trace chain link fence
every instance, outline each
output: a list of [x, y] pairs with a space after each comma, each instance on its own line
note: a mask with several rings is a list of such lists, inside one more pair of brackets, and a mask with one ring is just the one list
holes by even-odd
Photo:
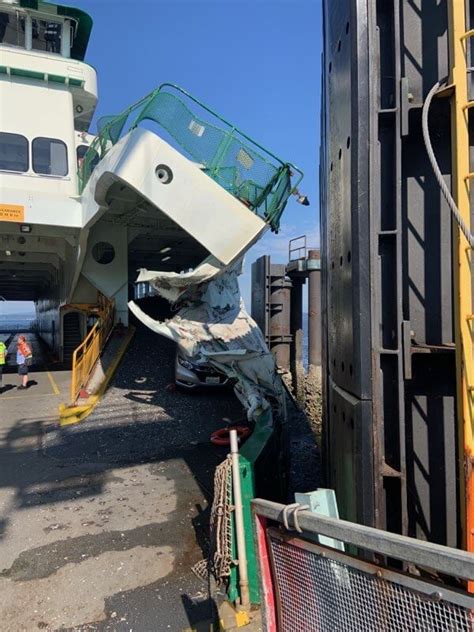
[[281, 632], [305, 632], [341, 630], [348, 632], [379, 632], [383, 631], [398, 632], [405, 630], [433, 632], [473, 632], [474, 621], [470, 608], [451, 601], [456, 594], [420, 580], [412, 581], [410, 586], [406, 585], [406, 576], [392, 571], [388, 577], [379, 567], [354, 561], [351, 557], [305, 545], [302, 540], [287, 541], [274, 532], [269, 535], [270, 548], [277, 590], [279, 595]]
[[[261, 592], [264, 597], [264, 632], [328, 632], [343, 630], [347, 632], [397, 632], [401, 631], [432, 632], [474, 632], [474, 596], [465, 590], [466, 582], [474, 577], [474, 557], [466, 552], [320, 515], [298, 508], [291, 525], [287, 511], [293, 507], [256, 499], [253, 504], [261, 579]], [[319, 536], [332, 537], [335, 548], [319, 544]], [[351, 554], [341, 549], [341, 543], [349, 547]], [[402, 567], [409, 568], [417, 572], [403, 572]]]

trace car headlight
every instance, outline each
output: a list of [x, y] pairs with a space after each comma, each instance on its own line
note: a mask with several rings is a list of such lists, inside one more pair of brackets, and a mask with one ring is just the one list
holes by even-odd
[[178, 356], [178, 363], [183, 367], [189, 370], [194, 370], [194, 367], [192, 363], [184, 358], [180, 356]]

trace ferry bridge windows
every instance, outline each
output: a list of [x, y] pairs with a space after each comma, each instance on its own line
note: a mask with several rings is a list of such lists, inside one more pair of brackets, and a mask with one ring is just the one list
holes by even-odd
[[27, 172], [29, 167], [28, 150], [28, 140], [22, 135], [12, 133], [0, 132], [0, 170], [20, 172]]
[[33, 169], [36, 173], [41, 174], [59, 176], [66, 176], [68, 172], [67, 148], [64, 142], [57, 139], [43, 138], [39, 137], [34, 139], [32, 145], [32, 159]]
[[61, 51], [61, 40], [62, 24], [54, 21], [46, 20], [32, 19], [32, 49], [59, 54]]
[[47, 15], [43, 18], [33, 17], [29, 13], [12, 10], [0, 10], [0, 44], [19, 47], [24, 49], [40, 51], [48, 53], [59, 54], [65, 57], [70, 57], [71, 49], [76, 30], [76, 22], [72, 20], [64, 20], [50, 19]]
[[25, 48], [25, 18], [21, 16], [17, 13], [0, 11], [0, 44], [20, 47]]

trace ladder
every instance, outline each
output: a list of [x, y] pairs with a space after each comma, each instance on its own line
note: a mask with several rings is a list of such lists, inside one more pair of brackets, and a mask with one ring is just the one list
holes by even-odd
[[[454, 263], [453, 268], [455, 277], [454, 290], [457, 387], [457, 401], [460, 444], [460, 465], [463, 540], [467, 551], [474, 552], [474, 476], [473, 472], [474, 458], [474, 382], [473, 339], [474, 317], [472, 303], [472, 250], [466, 238], [454, 223]], [[474, 29], [466, 31], [465, 0], [451, 0], [450, 7], [451, 54], [452, 66], [449, 84], [453, 87], [451, 103], [452, 129], [453, 190], [457, 206], [467, 226], [471, 226], [470, 192], [474, 177], [474, 173], [470, 170], [469, 121], [469, 112], [474, 105], [468, 94], [468, 61]], [[468, 590], [474, 593], [474, 582], [468, 582]]]

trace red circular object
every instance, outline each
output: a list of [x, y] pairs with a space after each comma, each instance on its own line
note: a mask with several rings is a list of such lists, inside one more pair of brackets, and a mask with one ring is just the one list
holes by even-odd
[[246, 426], [229, 426], [218, 430], [213, 433], [210, 438], [211, 443], [218, 446], [230, 446], [230, 430], [236, 429], [237, 433], [239, 442], [247, 438], [251, 433], [251, 429]]

